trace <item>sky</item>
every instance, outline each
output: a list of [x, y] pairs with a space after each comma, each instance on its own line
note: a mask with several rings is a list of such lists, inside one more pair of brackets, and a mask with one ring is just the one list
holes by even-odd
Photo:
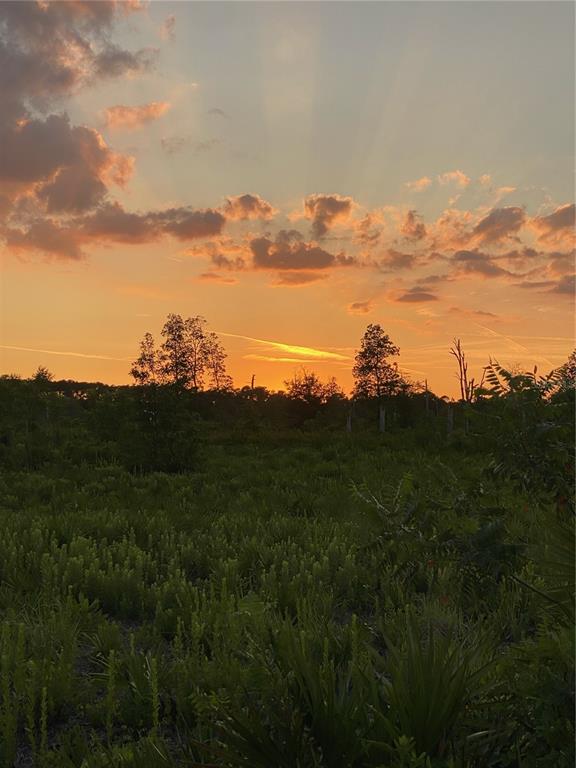
[[396, 2], [116, 2], [112, 0], [55, 2], [0, 2], [0, 373], [29, 376], [42, 364], [57, 377], [125, 384], [145, 331], [158, 338], [168, 313], [205, 317], [225, 346], [235, 386], [255, 383], [277, 389], [302, 367], [351, 389], [353, 357], [368, 323], [379, 323], [400, 349], [399, 363], [406, 376], [442, 394], [457, 395], [455, 362], [448, 352], [454, 338], [460, 338], [475, 377], [491, 357], [506, 365], [547, 371], [564, 363], [574, 344], [574, 4], [548, 1]]

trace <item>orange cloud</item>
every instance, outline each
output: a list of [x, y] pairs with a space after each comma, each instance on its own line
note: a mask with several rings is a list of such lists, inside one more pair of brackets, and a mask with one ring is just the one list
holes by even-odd
[[424, 176], [416, 180], [407, 182], [406, 181], [405, 186], [409, 189], [416, 192], [420, 192], [426, 189], [432, 185], [432, 181], [431, 177]]
[[455, 170], [438, 175], [438, 182], [442, 185], [454, 184], [460, 188], [465, 188], [470, 184], [471, 180], [466, 174], [459, 170]]
[[104, 113], [106, 126], [112, 129], [120, 129], [133, 130], [141, 128], [146, 124], [158, 119], [169, 110], [171, 105], [167, 102], [150, 102], [150, 103], [138, 106], [117, 105], [106, 109]]
[[401, 233], [406, 239], [413, 240], [421, 240], [425, 237], [427, 232], [421, 216], [414, 210], [407, 211], [407, 213], [403, 223], [400, 228]]
[[362, 315], [370, 313], [373, 310], [374, 306], [371, 300], [362, 301], [354, 302], [348, 305], [347, 309], [349, 314], [356, 315]]
[[538, 235], [538, 240], [545, 243], [550, 242], [554, 244], [561, 243], [572, 244], [574, 241], [574, 230], [576, 222], [576, 207], [574, 203], [571, 203], [560, 206], [552, 213], [546, 216], [541, 216], [531, 219], [530, 224], [532, 228]]
[[277, 278], [272, 284], [273, 286], [296, 287], [310, 284], [324, 279], [328, 276], [322, 273], [293, 271], [291, 272], [280, 273]]
[[244, 194], [226, 198], [226, 203], [223, 208], [223, 212], [227, 219], [244, 221], [257, 219], [270, 220], [279, 212], [272, 205], [258, 195], [250, 194]]

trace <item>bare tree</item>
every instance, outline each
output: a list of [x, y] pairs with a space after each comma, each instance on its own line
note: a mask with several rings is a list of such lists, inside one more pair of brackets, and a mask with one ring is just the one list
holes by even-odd
[[464, 352], [462, 348], [460, 339], [454, 338], [453, 345], [450, 349], [450, 353], [457, 360], [458, 366], [458, 372], [457, 377], [459, 380], [461, 396], [461, 400], [468, 403], [473, 402], [477, 388], [482, 386], [484, 379], [484, 374], [479, 384], [477, 384], [474, 378], [468, 379], [468, 366]]

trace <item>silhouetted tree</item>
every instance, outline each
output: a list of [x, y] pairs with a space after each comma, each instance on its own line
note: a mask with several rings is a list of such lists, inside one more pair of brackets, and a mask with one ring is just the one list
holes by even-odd
[[354, 395], [358, 397], [375, 397], [380, 398], [386, 395], [394, 395], [406, 389], [407, 384], [399, 372], [397, 364], [389, 362], [388, 358], [399, 355], [400, 349], [395, 346], [379, 324], [369, 324], [361, 341], [361, 347], [355, 357], [355, 364], [353, 368], [353, 374], [355, 381]]
[[226, 372], [225, 361], [227, 355], [216, 334], [205, 330], [206, 320], [200, 316], [185, 318], [176, 314], [169, 314], [162, 330], [163, 342], [157, 350], [151, 333], [146, 333], [140, 345], [140, 356], [133, 364], [130, 372], [136, 383], [141, 385], [160, 384], [174, 384], [182, 388], [198, 391], [203, 389], [206, 375], [208, 376], [211, 388], [221, 390], [230, 390], [233, 382]]
[[573, 350], [568, 359], [558, 370], [559, 379], [561, 388], [565, 390], [568, 389], [572, 389], [576, 388], [576, 349]]
[[468, 366], [464, 352], [462, 348], [460, 339], [454, 338], [453, 345], [450, 349], [450, 353], [457, 360], [458, 366], [458, 372], [457, 377], [459, 381], [461, 396], [461, 400], [468, 403], [473, 402], [476, 394], [476, 390], [483, 386], [484, 374], [479, 384], [477, 384], [474, 378], [468, 379]]
[[140, 355], [131, 368], [130, 373], [135, 380], [137, 384], [146, 385], [159, 383], [161, 375], [161, 366], [160, 353], [156, 349], [153, 337], [150, 333], [146, 333], [140, 345]]
[[32, 380], [38, 383], [48, 383], [53, 381], [54, 377], [52, 373], [44, 366], [38, 366], [32, 378]]
[[211, 388], [218, 390], [232, 390], [232, 379], [226, 372], [225, 360], [227, 355], [216, 334], [212, 332], [205, 336], [204, 346], [205, 366], [210, 378]]
[[303, 367], [300, 372], [294, 374], [293, 378], [284, 382], [287, 389], [287, 395], [291, 398], [300, 400], [312, 405], [324, 404], [333, 398], [340, 397], [344, 397], [343, 392], [333, 376], [327, 383], [323, 383], [314, 372], [309, 372]]

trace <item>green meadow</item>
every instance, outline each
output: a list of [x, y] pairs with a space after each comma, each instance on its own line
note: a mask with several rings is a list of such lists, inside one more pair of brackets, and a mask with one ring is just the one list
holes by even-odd
[[[545, 398], [528, 382], [475, 405], [455, 404], [451, 424], [443, 400], [434, 409], [421, 399], [388, 402], [386, 432], [380, 432], [369, 408], [346, 430], [347, 403], [312, 413], [285, 399], [254, 404], [249, 393], [221, 396], [181, 393], [175, 421], [153, 445], [165, 452], [176, 450], [183, 466], [162, 472], [146, 461], [147, 421], [138, 420], [139, 388], [116, 388], [3, 377], [1, 384], [0, 500], [1, 548], [0, 759], [2, 765], [70, 768], [192, 766], [271, 768], [569, 767], [573, 765], [573, 402], [573, 389]], [[127, 440], [140, 457], [138, 466], [125, 458]]]

